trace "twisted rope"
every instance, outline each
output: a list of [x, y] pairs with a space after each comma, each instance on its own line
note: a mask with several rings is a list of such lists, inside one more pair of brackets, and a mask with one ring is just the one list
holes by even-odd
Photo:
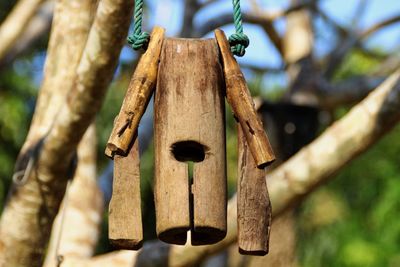
[[134, 50], [144, 49], [144, 51], [147, 47], [150, 39], [150, 35], [146, 32], [142, 32], [143, 9], [143, 0], [137, 0], [135, 1], [134, 22], [134, 31], [127, 39], [128, 42]]
[[250, 42], [248, 36], [244, 34], [243, 27], [243, 22], [240, 3], [240, 0], [232, 0], [233, 6], [234, 26], [235, 24], [236, 33], [232, 34], [229, 38], [229, 42], [231, 46], [231, 50], [233, 54], [240, 57], [244, 56], [244, 55], [246, 51], [245, 50], [249, 45]]

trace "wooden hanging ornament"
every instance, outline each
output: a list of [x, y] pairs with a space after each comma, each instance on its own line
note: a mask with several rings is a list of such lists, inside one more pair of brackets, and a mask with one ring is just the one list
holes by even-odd
[[[186, 244], [187, 230], [191, 230], [191, 245], [200, 245], [216, 243], [226, 236], [226, 207], [227, 203], [226, 186], [225, 129], [223, 83], [222, 69], [218, 59], [218, 47], [215, 40], [175, 39], [167, 38], [164, 42], [159, 69], [157, 87], [155, 97], [154, 127], [155, 157], [155, 202], [158, 238], [166, 242], [176, 244]], [[192, 183], [189, 182], [188, 161], [194, 162]]]
[[[154, 191], [156, 215], [156, 229], [159, 239], [167, 243], [185, 245], [189, 232], [192, 245], [204, 245], [216, 243], [225, 237], [227, 229], [227, 198], [225, 120], [225, 94], [238, 122], [239, 154], [238, 177], [238, 240], [240, 254], [265, 255], [268, 251], [268, 244], [271, 221], [271, 208], [265, 178], [265, 169], [275, 158], [267, 136], [259, 118], [242, 72], [231, 51], [231, 46], [222, 30], [215, 30], [215, 39], [188, 39], [164, 38], [164, 29], [155, 26], [147, 45], [147, 34], [141, 32], [141, 19], [143, 0], [137, 0], [135, 11], [135, 34], [129, 38], [130, 44], [136, 49], [147, 47], [147, 51], [141, 57], [132, 78], [120, 111], [115, 121], [113, 129], [106, 147], [106, 155], [114, 160], [114, 172], [113, 193], [109, 211], [109, 238], [112, 244], [121, 249], [137, 249], [142, 246], [143, 238], [140, 196], [140, 164], [137, 133], [139, 123], [155, 88], [154, 118], [155, 180]], [[234, 0], [237, 31], [233, 36], [233, 52], [238, 55], [244, 55], [244, 46], [236, 41], [247, 37], [243, 33], [240, 16], [240, 1]], [[193, 177], [190, 177], [188, 162], [193, 162]]]

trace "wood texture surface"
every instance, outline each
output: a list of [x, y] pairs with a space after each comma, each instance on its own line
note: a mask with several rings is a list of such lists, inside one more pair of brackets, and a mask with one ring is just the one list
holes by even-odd
[[109, 239], [112, 245], [120, 249], [125, 249], [136, 250], [141, 248], [143, 239], [142, 219], [141, 210], [140, 179], [140, 170], [139, 147], [137, 135], [135, 133], [134, 138], [134, 143], [127, 156], [114, 155], [114, 175], [112, 196], [109, 207]]
[[269, 248], [269, 241], [270, 229], [272, 222], [272, 211], [265, 177], [267, 171], [258, 168], [251, 153], [241, 126], [238, 123], [238, 164], [237, 207], [238, 229], [238, 237], [239, 253], [249, 255], [267, 255]]
[[[191, 230], [191, 239], [192, 245], [199, 245], [215, 243], [224, 238], [226, 233], [226, 205], [227, 197], [226, 188], [225, 129], [223, 83], [222, 69], [219, 60], [218, 48], [215, 40], [179, 39], [166, 39], [162, 49], [155, 100], [155, 200], [157, 223], [157, 232], [160, 239], [168, 243], [186, 244], [187, 230]], [[189, 181], [189, 174], [187, 161], [193, 161], [193, 183]]]
[[240, 69], [239, 65], [231, 53], [230, 46], [223, 31], [221, 30], [216, 30], [215, 35], [218, 43], [222, 58], [225, 78], [227, 99], [237, 119], [241, 125], [248, 144], [256, 163], [259, 168], [262, 168], [268, 165], [276, 159], [264, 129], [261, 121], [258, 117], [251, 95], [247, 86], [246, 81]]
[[138, 128], [139, 122], [145, 111], [154, 89], [156, 83], [159, 59], [165, 30], [159, 27], [155, 27], [153, 30], [148, 48], [139, 61], [130, 83], [119, 114], [117, 118], [112, 132], [108, 141], [105, 153], [108, 157], [112, 157], [116, 154], [122, 155], [126, 155], [134, 135]]

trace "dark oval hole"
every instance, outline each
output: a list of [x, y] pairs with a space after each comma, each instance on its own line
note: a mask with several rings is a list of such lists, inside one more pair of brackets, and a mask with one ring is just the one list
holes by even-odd
[[178, 142], [172, 145], [171, 149], [174, 156], [176, 160], [183, 162], [191, 161], [196, 162], [200, 162], [204, 160], [205, 158], [205, 151], [204, 146], [197, 142], [193, 141], [181, 141], [183, 142]]

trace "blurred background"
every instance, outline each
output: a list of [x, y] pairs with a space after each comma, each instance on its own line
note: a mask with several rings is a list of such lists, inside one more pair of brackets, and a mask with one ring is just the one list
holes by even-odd
[[[341, 117], [356, 103], [364, 97], [400, 65], [400, 2], [395, 0], [330, 0], [308, 1], [268, 0], [242, 0], [245, 31], [251, 42], [245, 56], [239, 60], [253, 95], [260, 104], [260, 111], [279, 157], [275, 167], [309, 143], [333, 122]], [[275, 221], [272, 230], [270, 266], [343, 266], [354, 267], [377, 266], [400, 266], [400, 158], [398, 153], [400, 145], [400, 128], [398, 127], [380, 142], [337, 174], [333, 180], [316, 191], [294, 209]], [[28, 131], [43, 73], [54, 3], [46, 1], [35, 16], [35, 22], [28, 26], [31, 31], [18, 40], [6, 55], [0, 56], [0, 202], [2, 208], [8, 192], [15, 162]], [[231, 1], [191, 0], [145, 0], [144, 29], [150, 31], [155, 24], [166, 28], [168, 37], [212, 37], [214, 28], [222, 27], [228, 35], [234, 32]], [[115, 117], [118, 113], [131, 75], [140, 54], [125, 46], [121, 54], [120, 63], [103, 107], [96, 120], [98, 143], [98, 182], [105, 197], [104, 206], [110, 201], [112, 165], [103, 153]], [[146, 240], [155, 239], [154, 207], [152, 191], [153, 169], [152, 130], [152, 103], [140, 125], [143, 220]], [[227, 146], [229, 197], [236, 192], [237, 153], [236, 123], [227, 107]], [[226, 266], [266, 266], [261, 258], [235, 259], [236, 246], [223, 254]], [[101, 238], [96, 250], [97, 254], [111, 251], [107, 238], [107, 212], [105, 211]], [[0, 0], [0, 22], [6, 18], [16, 1]], [[222, 266], [216, 264], [211, 261], [208, 266]]]

